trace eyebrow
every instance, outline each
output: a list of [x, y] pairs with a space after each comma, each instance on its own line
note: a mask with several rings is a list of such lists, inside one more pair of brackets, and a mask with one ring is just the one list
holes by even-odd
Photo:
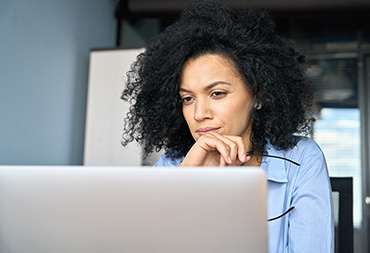
[[[231, 86], [231, 84], [227, 82], [223, 81], [217, 81], [215, 82], [210, 84], [205, 87], [204, 86], [204, 90], [208, 90], [218, 85], [227, 85]], [[188, 90], [180, 87], [179, 90], [179, 92], [191, 92]]]

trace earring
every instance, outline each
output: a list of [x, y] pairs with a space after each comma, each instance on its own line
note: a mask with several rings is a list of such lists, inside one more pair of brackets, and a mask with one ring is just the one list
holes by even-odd
[[260, 110], [262, 108], [262, 104], [261, 103], [257, 103], [257, 105], [255, 105], [255, 109], [258, 110]]

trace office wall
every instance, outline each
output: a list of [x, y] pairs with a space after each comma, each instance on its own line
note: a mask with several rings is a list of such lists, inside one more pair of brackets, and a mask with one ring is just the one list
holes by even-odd
[[91, 48], [113, 47], [115, 40], [114, 0], [65, 0], [61, 1], [53, 0], [0, 0], [0, 164], [21, 164], [34, 165], [38, 164], [65, 165], [83, 164], [83, 152], [89, 53]]
[[88, 90], [86, 120], [84, 155], [84, 165], [134, 165], [138, 166], [143, 164], [142, 147], [135, 141], [124, 147], [121, 144], [125, 116], [129, 110], [130, 104], [121, 100], [121, 96], [124, 84], [127, 81], [125, 73], [136, 59], [138, 54], [145, 50], [143, 49], [117, 49], [92, 51], [90, 54], [90, 60]]

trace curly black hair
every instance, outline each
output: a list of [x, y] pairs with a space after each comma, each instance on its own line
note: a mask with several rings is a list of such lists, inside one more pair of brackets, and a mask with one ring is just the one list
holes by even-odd
[[170, 157], [177, 158], [184, 156], [195, 142], [182, 113], [182, 105], [179, 93], [182, 69], [186, 60], [206, 54], [218, 54], [228, 58], [234, 63], [252, 94], [255, 100], [263, 106], [259, 109], [252, 109], [251, 116], [252, 121], [251, 152], [263, 152], [268, 138], [273, 146], [279, 149], [285, 149], [293, 147], [297, 143], [296, 133], [307, 134], [313, 119], [308, 112], [312, 105], [312, 92], [309, 84], [303, 75], [306, 67], [304, 56], [295, 50], [289, 41], [277, 35], [275, 31], [275, 24], [268, 11], [260, 8], [233, 9], [221, 4], [206, 1], [197, 3], [190, 6], [182, 13], [178, 20], [152, 39], [144, 53], [140, 54], [127, 74], [127, 85], [122, 94], [122, 99], [133, 103], [126, 117], [122, 144], [125, 145], [134, 140], [144, 145], [146, 154], [164, 148]]

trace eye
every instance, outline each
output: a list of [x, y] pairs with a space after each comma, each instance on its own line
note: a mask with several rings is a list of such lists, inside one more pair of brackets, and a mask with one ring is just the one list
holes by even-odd
[[221, 91], [215, 91], [211, 93], [211, 97], [216, 98], [222, 98], [227, 95], [227, 92]]
[[191, 104], [193, 102], [194, 98], [190, 96], [187, 96], [182, 98], [182, 103], [186, 105], [189, 104]]

